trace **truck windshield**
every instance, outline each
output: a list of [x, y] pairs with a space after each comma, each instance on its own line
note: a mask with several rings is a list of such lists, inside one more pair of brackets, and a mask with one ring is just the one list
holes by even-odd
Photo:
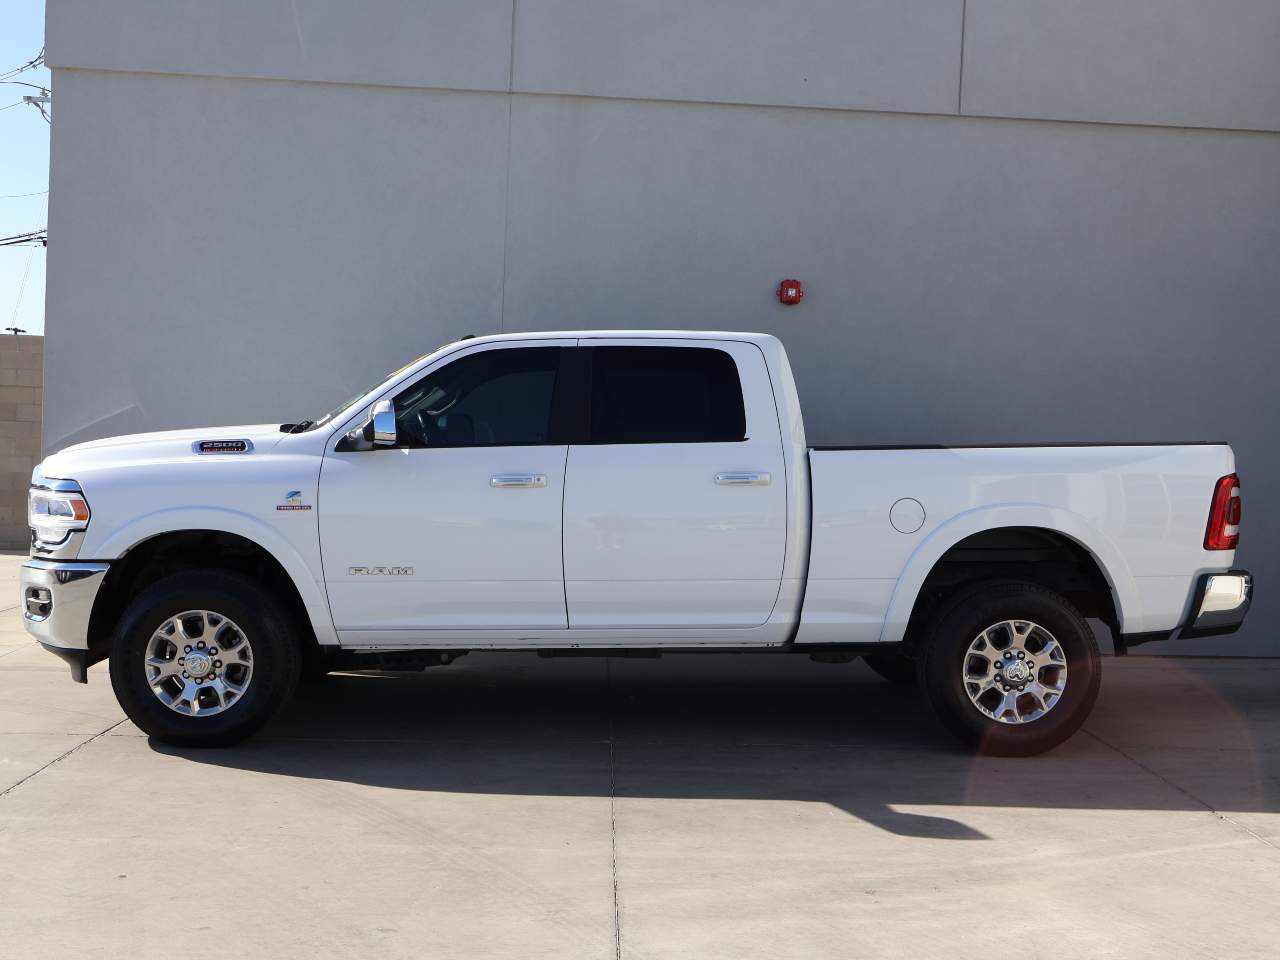
[[349, 409], [356, 406], [367, 396], [383, 384], [424, 360], [432, 354], [424, 354], [375, 381], [372, 385], [344, 402], [318, 419], [308, 419], [295, 423], [281, 424], [281, 431], [288, 433], [301, 433], [320, 427], [330, 422]]

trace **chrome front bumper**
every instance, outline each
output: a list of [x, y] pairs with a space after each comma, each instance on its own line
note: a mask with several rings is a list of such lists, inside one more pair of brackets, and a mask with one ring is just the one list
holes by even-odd
[[108, 567], [107, 563], [31, 560], [23, 565], [21, 576], [21, 602], [25, 626], [28, 632], [47, 649], [63, 658], [70, 664], [73, 678], [80, 682], [87, 682], [87, 668], [92, 661], [89, 640], [89, 622], [95, 600]]
[[1204, 574], [1198, 579], [1193, 593], [1189, 618], [1177, 635], [1179, 639], [1228, 634], [1235, 632], [1243, 623], [1251, 603], [1253, 590], [1251, 573], [1240, 570], [1235, 570], [1222, 574]]

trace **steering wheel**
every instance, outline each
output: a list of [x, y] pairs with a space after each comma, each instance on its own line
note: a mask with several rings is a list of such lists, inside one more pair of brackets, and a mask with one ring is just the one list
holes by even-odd
[[443, 434], [436, 422], [436, 418], [431, 413], [424, 409], [418, 409], [410, 422], [411, 429], [419, 446], [428, 447], [438, 444], [442, 440]]

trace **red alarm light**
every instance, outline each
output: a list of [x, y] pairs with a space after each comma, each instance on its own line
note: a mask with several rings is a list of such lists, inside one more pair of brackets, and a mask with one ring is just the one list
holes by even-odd
[[776, 292], [779, 301], [785, 305], [792, 305], [799, 304], [804, 297], [804, 293], [801, 282], [796, 279], [783, 279], [779, 285]]

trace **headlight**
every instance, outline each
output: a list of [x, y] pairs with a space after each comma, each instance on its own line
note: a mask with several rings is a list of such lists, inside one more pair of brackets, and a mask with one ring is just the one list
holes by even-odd
[[86, 530], [91, 516], [88, 504], [78, 484], [73, 481], [48, 479], [36, 477], [30, 490], [28, 502], [28, 520], [37, 540], [53, 545], [63, 543], [72, 532]]

